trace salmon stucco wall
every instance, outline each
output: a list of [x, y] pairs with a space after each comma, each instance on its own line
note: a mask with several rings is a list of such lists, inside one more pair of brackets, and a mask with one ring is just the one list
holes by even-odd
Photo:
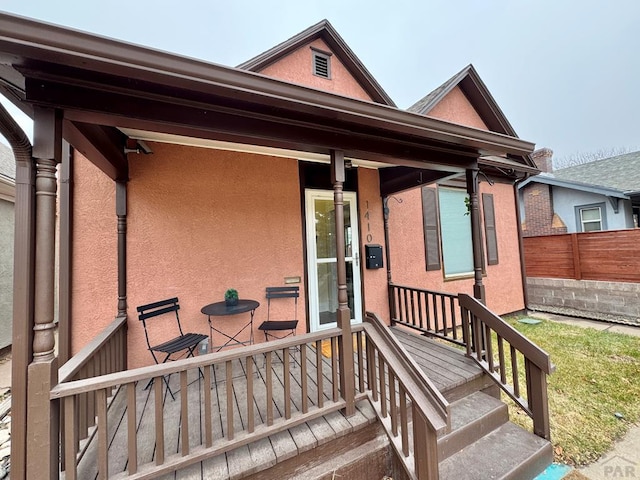
[[115, 319], [117, 312], [117, 220], [115, 206], [115, 183], [79, 153], [75, 150], [73, 176], [73, 221], [72, 244], [72, 287], [71, 291], [72, 303], [71, 311], [72, 325], [72, 352], [76, 353], [87, 343]]
[[436, 105], [427, 113], [427, 116], [444, 120], [458, 124], [485, 130], [488, 130], [488, 128], [480, 116], [469, 101], [461, 89], [456, 86]]
[[[304, 277], [299, 178], [297, 160], [162, 144], [152, 144], [153, 155], [131, 157], [131, 179], [129, 187], [128, 252], [128, 291], [130, 311], [137, 305], [175, 296], [180, 298], [180, 316], [184, 331], [209, 333], [206, 317], [199, 311], [204, 305], [223, 300], [224, 292], [229, 288], [237, 289], [241, 298], [258, 300], [261, 305], [256, 311], [254, 321], [255, 341], [263, 341], [262, 333], [256, 329], [268, 314], [264, 287], [284, 285], [284, 277]], [[248, 321], [249, 313], [214, 319], [224, 332], [233, 333]], [[129, 345], [145, 345], [143, 331], [136, 318], [130, 320]], [[272, 318], [289, 318], [293, 313], [293, 303], [282, 301], [273, 303]], [[149, 353], [142, 348], [130, 354], [131, 366], [149, 363]], [[304, 290], [298, 307], [299, 333], [306, 331]], [[214, 335], [213, 344], [221, 345], [221, 337]]]
[[[389, 202], [390, 215], [389, 219], [392, 278], [394, 283], [432, 290], [473, 295], [473, 274], [466, 278], [450, 280], [444, 278], [443, 270], [426, 271], [421, 196], [421, 190], [417, 188], [396, 195], [403, 203]], [[493, 194], [494, 199], [498, 245], [499, 264], [486, 266], [486, 274], [483, 278], [487, 296], [487, 306], [499, 315], [524, 309], [523, 287], [521, 274], [515, 201], [513, 186], [505, 183], [496, 183], [492, 186], [481, 181], [480, 192]], [[483, 232], [483, 249], [485, 247]]]
[[366, 269], [365, 244], [374, 244], [381, 245], [385, 250], [384, 233], [383, 208], [380, 192], [378, 170], [360, 168], [358, 172], [358, 201], [360, 237], [360, 254], [362, 262], [364, 291], [363, 306], [365, 311], [370, 311], [377, 314], [380, 319], [388, 323], [390, 321], [389, 312], [386, 264], [381, 269]]
[[327, 79], [313, 74], [312, 46], [324, 52], [332, 52], [327, 44], [321, 39], [317, 39], [291, 53], [283, 58], [260, 71], [261, 74], [298, 84], [358, 99], [372, 101], [370, 97], [335, 54], [330, 57], [330, 64], [331, 78]]

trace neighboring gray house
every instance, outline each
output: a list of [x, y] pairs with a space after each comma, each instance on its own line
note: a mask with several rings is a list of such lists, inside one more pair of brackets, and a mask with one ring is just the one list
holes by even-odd
[[10, 346], [12, 341], [13, 281], [14, 217], [15, 187], [15, 162], [13, 154], [10, 148], [0, 142], [0, 349]]
[[534, 152], [533, 158], [542, 173], [526, 180], [519, 185], [519, 191], [523, 236], [532, 236], [605, 230], [617, 230], [638, 227], [638, 219], [640, 211], [640, 151], [617, 156], [579, 165], [556, 170], [551, 167], [552, 150], [545, 148]]

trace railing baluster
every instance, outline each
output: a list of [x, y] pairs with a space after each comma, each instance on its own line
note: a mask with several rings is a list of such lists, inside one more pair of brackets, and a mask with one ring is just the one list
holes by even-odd
[[404, 385], [400, 382], [399, 384], [400, 402], [401, 429], [402, 447], [402, 451], [405, 457], [409, 456], [408, 437], [408, 422], [406, 392]]
[[403, 289], [404, 310], [403, 322], [404, 321], [408, 323], [409, 323], [408, 314], [409, 316], [408, 301], [408, 289], [404, 288]]
[[416, 316], [415, 305], [415, 294], [416, 292], [412, 290], [411, 292], [410, 290], [411, 310], [411, 317], [410, 322], [412, 325], [417, 326], [416, 320], [417, 320]]
[[380, 394], [381, 412], [383, 418], [387, 418], [387, 406], [386, 387], [385, 364], [384, 357], [380, 353], [378, 357]]
[[483, 349], [484, 348], [483, 341], [483, 330], [482, 326], [481, 321], [478, 317], [474, 315], [473, 317], [474, 321], [474, 331], [476, 338], [476, 346], [475, 344], [476, 352], [476, 357], [478, 361], [482, 361]]
[[72, 395], [64, 398], [64, 409], [65, 413], [64, 418], [65, 423], [64, 427], [65, 435], [65, 480], [77, 480], [77, 467], [76, 463], [77, 445], [78, 440], [77, 436], [76, 407], [76, 395]]
[[389, 386], [390, 408], [391, 425], [393, 436], [397, 438], [398, 432], [398, 417], [396, 394], [396, 390], [395, 375], [393, 371], [389, 368]]
[[226, 387], [227, 429], [227, 440], [233, 440], [234, 436], [234, 425], [233, 392], [233, 375], [232, 377], [233, 368], [232, 361], [230, 360], [225, 362], [226, 364]]
[[253, 433], [255, 428], [254, 411], [253, 405], [254, 401], [253, 388], [254, 384], [253, 379], [253, 370], [254, 362], [252, 356], [248, 356], [246, 359], [246, 378], [247, 384], [246, 388], [247, 410], [247, 421], [248, 425], [247, 428], [249, 433]]
[[212, 387], [211, 378], [211, 369], [216, 367], [213, 366], [208, 365], [203, 368], [204, 381], [203, 390], [204, 388], [205, 416], [205, 423], [204, 427], [205, 431], [205, 445], [207, 448], [212, 446], [213, 441], [212, 434], [212, 402], [211, 391]]
[[461, 307], [461, 321], [462, 325], [463, 341], [465, 345], [466, 349], [466, 355], [471, 358], [472, 354], [472, 339], [471, 324], [470, 313], [466, 308]]
[[106, 389], [99, 389], [96, 393], [98, 425], [97, 424], [98, 431], [98, 479], [107, 479], [109, 475], [108, 468], [108, 433], [107, 410], [107, 404]]
[[449, 302], [450, 307], [451, 325], [453, 338], [456, 340], [458, 339], [457, 322], [455, 304], [454, 300], [455, 300], [453, 296], [451, 296], [450, 298], [449, 296], [450, 304]]
[[363, 342], [363, 335], [361, 331], [356, 333], [356, 334], [358, 365], [359, 388], [359, 392], [363, 393], [365, 391], [364, 370], [364, 358], [362, 340]]
[[285, 419], [291, 419], [291, 380], [290, 365], [289, 348], [284, 348], [282, 352], [283, 356], [284, 393], [285, 409]]
[[488, 362], [489, 370], [494, 373], [494, 366], [493, 349], [492, 338], [491, 330], [489, 326], [485, 324], [485, 337], [486, 353], [486, 357]]
[[299, 346], [300, 350], [301, 376], [301, 385], [302, 407], [302, 412], [306, 414], [308, 411], [308, 389], [307, 366], [307, 344], [303, 344]]
[[520, 397], [519, 377], [518, 372], [517, 356], [516, 349], [510, 344], [511, 363], [512, 369], [512, 373], [513, 389], [515, 397]]
[[270, 352], [266, 352], [266, 367], [265, 365], [266, 373], [266, 391], [267, 413], [267, 425], [272, 426], [274, 422], [273, 392], [273, 384], [272, 361], [272, 352], [268, 351]]
[[424, 295], [425, 301], [426, 325], [425, 327], [427, 330], [431, 330], [432, 321], [432, 317], [430, 309], [430, 294], [426, 291]]
[[373, 342], [370, 338], [367, 338], [367, 359], [368, 381], [368, 386], [371, 391], [373, 401], [378, 401], [378, 393], [376, 373], [375, 346]]
[[425, 328], [424, 325], [423, 305], [422, 302], [423, 292], [418, 292], [418, 323], [420, 328]]
[[181, 414], [181, 442], [182, 446], [181, 451], [183, 457], [189, 455], [189, 428], [188, 405], [188, 388], [187, 371], [183, 369], [180, 373], [180, 380]]
[[138, 466], [137, 453], [136, 417], [136, 384], [134, 382], [126, 384], [127, 396], [127, 430], [128, 436], [127, 440], [128, 448], [128, 459], [127, 466], [129, 475], [136, 474]]
[[440, 328], [440, 315], [438, 315], [438, 298], [435, 293], [431, 295], [431, 305], [433, 305], [433, 329], [436, 333]]
[[163, 376], [153, 378], [154, 380], [155, 408], [156, 444], [156, 465], [162, 465], [164, 462], [165, 447], [164, 449], [164, 423], [163, 400]]
[[338, 370], [337, 347], [337, 337], [331, 337], [331, 355], [332, 377], [333, 401], [336, 402], [339, 400], [339, 385]]
[[318, 408], [323, 408], [324, 399], [323, 372], [323, 368], [322, 341], [318, 340], [316, 343], [316, 375], [317, 397], [317, 404]]
[[506, 369], [505, 362], [504, 345], [504, 341], [502, 337], [498, 335], [497, 337], [499, 357], [499, 364], [501, 384], [506, 384]]
[[[92, 390], [86, 394], [86, 412], [83, 414], [86, 415], [86, 426], [91, 427], [95, 425], [95, 417], [96, 413], [95, 406], [95, 394]], [[95, 362], [90, 360], [82, 371], [83, 373], [83, 378], [92, 378], [95, 374]]]

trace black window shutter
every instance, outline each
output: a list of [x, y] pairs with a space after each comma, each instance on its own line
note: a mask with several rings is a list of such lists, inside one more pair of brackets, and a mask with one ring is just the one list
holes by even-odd
[[424, 234], [426, 269], [426, 271], [438, 270], [441, 268], [440, 245], [438, 221], [439, 213], [438, 215], [437, 192], [435, 188], [422, 187], [422, 200], [423, 220]]
[[498, 258], [498, 250], [494, 205], [493, 195], [484, 193], [482, 195], [484, 218], [485, 235], [486, 243], [487, 261], [488, 265], [495, 265], [499, 263]]

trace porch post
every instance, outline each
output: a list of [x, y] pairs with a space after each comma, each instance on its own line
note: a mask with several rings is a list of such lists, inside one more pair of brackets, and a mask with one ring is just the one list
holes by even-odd
[[126, 272], [127, 262], [126, 251], [127, 217], [127, 183], [122, 181], [116, 181], [116, 208], [117, 222], [118, 244], [118, 316], [126, 316], [127, 312], [127, 293]]
[[36, 164], [36, 189], [35, 280], [33, 362], [28, 366], [28, 400], [27, 437], [29, 441], [27, 452], [27, 479], [55, 479], [59, 477], [58, 426], [59, 417], [57, 404], [49, 399], [49, 391], [57, 384], [58, 362], [54, 352], [55, 345], [54, 330], [55, 233], [56, 227], [56, 195], [57, 191], [56, 168], [61, 158], [62, 136], [62, 116], [60, 111], [44, 108], [34, 107], [34, 141], [33, 154]]
[[484, 304], [486, 304], [485, 288], [482, 281], [482, 242], [479, 202], [479, 190], [478, 179], [479, 169], [476, 167], [466, 170], [466, 180], [467, 190], [470, 200], [470, 214], [472, 234], [473, 259], [474, 267], [474, 285], [473, 289], [474, 297], [479, 300]]
[[[13, 138], [9, 137], [16, 159], [15, 203], [14, 210], [15, 226], [14, 249], [14, 275], [13, 306], [11, 391], [12, 397], [11, 418], [11, 480], [26, 480], [27, 434], [25, 427], [28, 416], [27, 400], [28, 396], [27, 374], [28, 366], [32, 359], [33, 327], [34, 275], [35, 246], [34, 241], [35, 211], [35, 175], [32, 157], [32, 149], [25, 134], [21, 139], [17, 135]], [[11, 118], [7, 112], [0, 106], [3, 120]]]
[[59, 214], [59, 229], [60, 233], [59, 246], [58, 318], [58, 364], [65, 364], [71, 357], [71, 251], [72, 221], [71, 211], [73, 199], [72, 178], [73, 174], [72, 159], [73, 154], [70, 145], [63, 141], [60, 171]]
[[336, 241], [337, 276], [338, 298], [337, 324], [343, 333], [338, 340], [340, 378], [340, 390], [343, 398], [346, 402], [345, 412], [348, 417], [355, 413], [355, 405], [354, 401], [355, 389], [353, 346], [351, 327], [351, 315], [348, 303], [346, 276], [344, 214], [343, 186], [345, 179], [345, 172], [343, 152], [331, 150], [331, 179], [334, 189], [335, 223]]

